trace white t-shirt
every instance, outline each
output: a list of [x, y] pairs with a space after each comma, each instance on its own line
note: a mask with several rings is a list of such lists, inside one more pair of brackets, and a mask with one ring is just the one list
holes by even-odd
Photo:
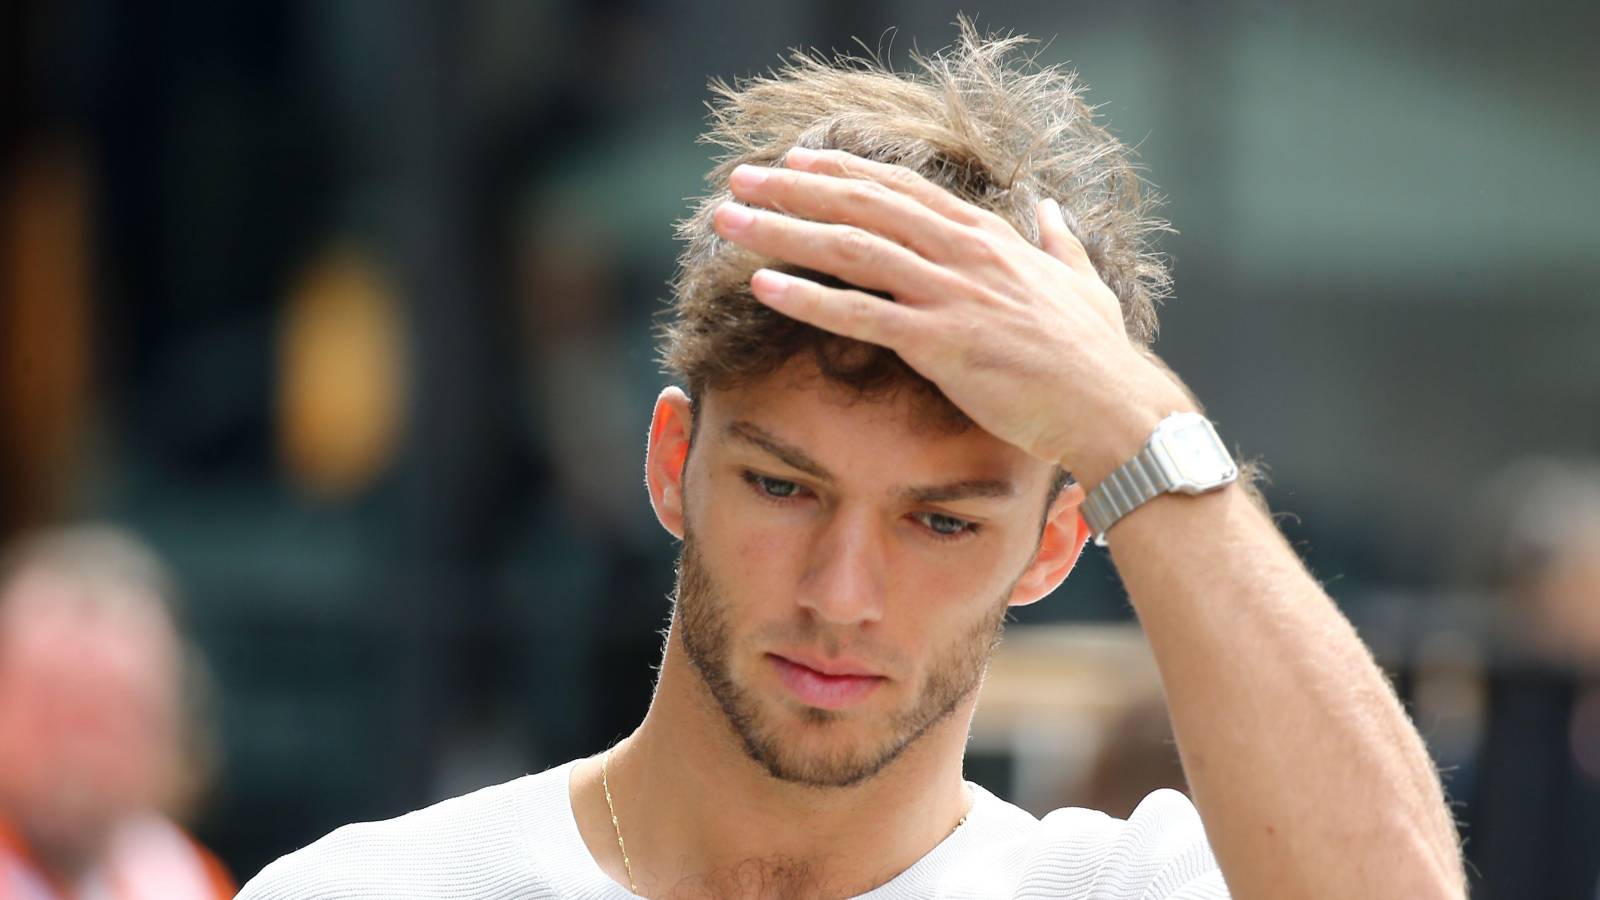
[[[480, 790], [391, 820], [345, 826], [268, 866], [245, 886], [238, 900], [469, 900], [529, 900], [551, 898], [626, 900], [634, 895], [610, 879], [592, 858], [577, 829], [568, 788], [572, 762], [546, 771]], [[861, 900], [906, 900], [928, 898], [1083, 898], [1087, 900], [1225, 900], [1229, 895], [1194, 807], [1182, 793], [1163, 789], [1149, 795], [1126, 822], [1089, 809], [1056, 809], [1041, 820], [969, 782], [974, 802], [965, 824], [895, 879], [861, 896]]]

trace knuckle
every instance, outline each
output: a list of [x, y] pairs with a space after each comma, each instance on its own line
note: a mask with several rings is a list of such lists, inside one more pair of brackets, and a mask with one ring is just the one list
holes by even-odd
[[875, 241], [871, 235], [862, 229], [851, 227], [845, 227], [837, 235], [835, 242], [835, 249], [840, 258], [847, 263], [860, 263], [871, 259], [874, 253]]
[[910, 169], [903, 166], [895, 166], [887, 170], [885, 177], [887, 182], [893, 187], [905, 191], [913, 191], [925, 183], [921, 175]]
[[844, 171], [848, 166], [848, 157], [836, 148], [822, 148], [816, 150], [817, 156], [817, 169], [822, 171], [837, 172]]
[[1005, 260], [1005, 250], [999, 244], [998, 236], [992, 232], [981, 230], [972, 235], [969, 245], [973, 257], [979, 262], [985, 264], [996, 264]]
[[809, 288], [796, 295], [795, 300], [795, 307], [805, 321], [810, 321], [825, 311], [824, 299], [817, 290]]
[[875, 309], [871, 305], [875, 300], [862, 296], [855, 296], [847, 306], [847, 314], [858, 333], [873, 330], [876, 323]]
[[863, 206], [881, 203], [884, 198], [885, 189], [876, 183], [862, 180], [852, 180], [844, 187], [844, 200], [854, 206]]
[[881, 305], [876, 308], [876, 323], [875, 330], [885, 343], [898, 343], [900, 339], [906, 335], [910, 323], [907, 311], [893, 302], [874, 298], [874, 302]]

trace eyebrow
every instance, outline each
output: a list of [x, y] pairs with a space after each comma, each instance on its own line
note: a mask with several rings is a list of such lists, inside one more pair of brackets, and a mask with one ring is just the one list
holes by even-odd
[[918, 503], [942, 503], [968, 499], [993, 498], [1008, 498], [1016, 496], [1017, 491], [1011, 481], [995, 479], [971, 479], [940, 485], [907, 488], [902, 492], [906, 498]]
[[832, 474], [824, 467], [799, 448], [783, 441], [753, 423], [743, 420], [736, 420], [728, 425], [724, 432], [726, 436], [756, 447], [775, 457], [790, 467], [825, 481], [834, 482]]
[[[724, 429], [725, 436], [762, 450], [794, 469], [830, 483], [836, 479], [829, 471], [800, 448], [785, 442], [751, 422], [737, 419]], [[944, 484], [904, 488], [899, 493], [903, 499], [915, 503], [944, 503], [970, 499], [1011, 498], [1017, 495], [1017, 488], [1011, 481], [1003, 479], [967, 479]]]

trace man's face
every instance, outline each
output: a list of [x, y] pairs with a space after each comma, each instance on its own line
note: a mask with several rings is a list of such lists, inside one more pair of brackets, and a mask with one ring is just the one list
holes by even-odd
[[1052, 468], [975, 427], [954, 434], [938, 429], [920, 400], [855, 401], [818, 379], [807, 365], [794, 363], [769, 378], [739, 389], [709, 393], [699, 405], [697, 434], [683, 474], [684, 542], [680, 562], [675, 626], [687, 655], [751, 757], [779, 779], [819, 786], [849, 786], [874, 775], [976, 691], [1019, 576], [1035, 556]]
[[103, 610], [80, 602], [80, 593], [106, 589], [43, 571], [24, 571], [4, 587], [4, 604], [0, 608], [0, 804], [32, 845], [32, 849], [53, 867], [69, 872], [89, 863], [120, 819], [165, 801], [181, 767], [179, 650], [168, 620], [143, 599]]

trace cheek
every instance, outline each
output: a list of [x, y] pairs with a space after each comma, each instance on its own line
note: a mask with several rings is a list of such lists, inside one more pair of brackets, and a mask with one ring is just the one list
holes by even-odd
[[1000, 596], [1022, 570], [1021, 562], [1013, 562], [999, 542], [980, 539], [947, 545], [917, 540], [915, 535], [903, 540], [900, 551], [891, 557], [894, 592], [908, 603], [927, 611], [950, 612], [958, 618], [971, 615], [979, 604], [986, 606]]
[[735, 606], [771, 606], [781, 602], [790, 595], [796, 575], [798, 535], [770, 521], [736, 516], [719, 524], [718, 535], [728, 535], [715, 551], [706, 555], [724, 593], [724, 603]]
[[978, 619], [989, 614], [998, 601], [987, 594], [979, 594], [970, 583], [959, 583], [953, 578], [940, 579], [923, 577], [904, 578], [895, 592], [896, 601], [887, 620], [896, 623], [893, 630], [901, 636], [902, 646], [914, 649], [914, 653], [926, 662], [942, 653], [957, 637], [970, 631]]
[[[725, 591], [734, 592], [737, 587], [764, 586], [771, 589], [781, 586], [786, 573], [792, 573], [796, 556], [803, 545], [804, 523], [792, 512], [771, 507], [751, 495], [748, 487], [733, 477], [710, 479], [708, 473], [697, 473], [701, 478], [689, 498], [690, 525], [699, 552]], [[743, 594], [725, 599], [731, 604], [745, 599]]]

